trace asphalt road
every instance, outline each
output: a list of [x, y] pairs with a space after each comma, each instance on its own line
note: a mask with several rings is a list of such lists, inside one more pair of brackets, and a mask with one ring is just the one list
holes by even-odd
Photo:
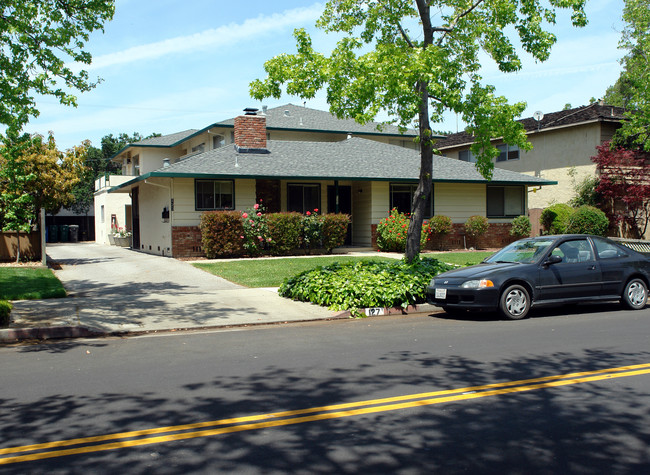
[[123, 339], [75, 340], [0, 348], [0, 473], [372, 473], [627, 474], [650, 473], [650, 309], [634, 312], [601, 305], [575, 308], [567, 315], [559, 309], [534, 312], [531, 320], [501, 321], [488, 314], [464, 320], [439, 314], [272, 326], [238, 331], [169, 334]]

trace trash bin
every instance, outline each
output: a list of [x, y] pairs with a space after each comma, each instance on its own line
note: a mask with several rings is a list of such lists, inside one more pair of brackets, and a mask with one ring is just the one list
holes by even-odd
[[53, 243], [58, 242], [59, 238], [58, 227], [57, 225], [49, 225], [48, 227], [47, 242]]
[[61, 242], [68, 242], [69, 240], [69, 226], [67, 225], [60, 225], [59, 228], [59, 238]]
[[79, 241], [79, 225], [70, 225], [69, 228], [69, 238], [70, 242], [75, 243]]

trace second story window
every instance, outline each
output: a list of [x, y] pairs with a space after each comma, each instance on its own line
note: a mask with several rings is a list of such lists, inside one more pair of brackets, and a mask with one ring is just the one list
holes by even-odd
[[211, 148], [215, 149], [219, 148], [225, 145], [225, 137], [222, 135], [216, 135], [214, 136], [213, 137], [213, 147]]
[[472, 150], [461, 150], [463, 151], [459, 151], [459, 160], [468, 162], [472, 163], [476, 163], [476, 158], [471, 151]]
[[519, 153], [519, 149], [517, 145], [511, 145], [503, 144], [496, 146], [500, 153], [496, 160], [498, 162], [513, 160], [519, 160], [520, 156]]
[[205, 150], [205, 143], [202, 143], [196, 146], [191, 149], [192, 153], [197, 152], [204, 152]]

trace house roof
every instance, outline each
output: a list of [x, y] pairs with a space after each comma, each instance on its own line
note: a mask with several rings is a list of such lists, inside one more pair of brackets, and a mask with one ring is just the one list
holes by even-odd
[[[540, 132], [561, 127], [566, 127], [595, 122], [621, 122], [624, 118], [624, 108], [594, 103], [586, 106], [545, 114], [540, 122], [532, 117], [519, 120], [527, 132], [539, 131]], [[474, 137], [467, 132], [459, 132], [461, 133], [452, 134], [441, 140], [436, 143], [436, 147], [440, 150], [474, 143]]]
[[[240, 153], [232, 146], [227, 146], [194, 155], [115, 187], [111, 191], [131, 186], [150, 177], [238, 178], [313, 180], [360, 180], [413, 182], [419, 180], [420, 156], [418, 151], [361, 138], [354, 137], [337, 142], [267, 141], [267, 153]], [[478, 171], [473, 164], [440, 156], [434, 156], [433, 182], [489, 183]], [[490, 184], [551, 185], [557, 182], [496, 168]]]
[[[359, 124], [351, 119], [339, 119], [328, 112], [301, 106], [290, 104], [267, 109], [265, 113], [267, 130], [280, 130], [310, 132], [323, 132], [346, 133], [361, 135], [399, 137], [413, 138], [417, 136], [417, 131], [408, 129], [402, 133], [397, 126], [381, 124], [377, 122], [370, 122], [366, 124]], [[174, 147], [194, 136], [202, 133], [211, 128], [218, 127], [234, 128], [234, 117], [223, 121], [214, 123], [201, 129], [191, 129], [181, 132], [155, 137], [148, 138], [138, 142], [127, 144], [111, 158], [115, 158], [130, 147]]]

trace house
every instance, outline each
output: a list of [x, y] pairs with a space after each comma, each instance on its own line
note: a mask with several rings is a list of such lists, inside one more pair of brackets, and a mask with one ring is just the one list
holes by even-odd
[[[493, 140], [501, 152], [494, 165], [501, 169], [525, 174], [557, 182], [558, 186], [537, 189], [533, 188], [529, 194], [528, 205], [530, 209], [541, 209], [555, 203], [567, 203], [574, 195], [574, 183], [580, 183], [586, 176], [594, 176], [596, 167], [590, 158], [596, 154], [596, 147], [611, 139], [623, 119], [624, 108], [609, 106], [600, 103], [594, 103], [589, 105], [546, 114], [536, 113], [534, 117], [521, 120], [533, 149], [527, 153], [498, 139]], [[475, 161], [470, 149], [474, 139], [468, 132], [461, 132], [447, 137], [437, 142], [436, 146], [445, 156], [469, 162]]]
[[[413, 141], [414, 130], [403, 134], [395, 127], [376, 130], [376, 124], [359, 125], [351, 121], [341, 121], [327, 113], [303, 107], [289, 105], [261, 111], [247, 109], [245, 115], [201, 129], [148, 139], [127, 146], [113, 158], [123, 166], [123, 175], [97, 184], [96, 206], [104, 206], [104, 222], [100, 211], [98, 236], [110, 229], [107, 218], [113, 196], [131, 197], [126, 210], [117, 218], [127, 220], [129, 212], [133, 235], [132, 248], [155, 254], [188, 257], [202, 255], [199, 224], [201, 213], [210, 210], [245, 210], [262, 200], [268, 211], [297, 211], [302, 213], [316, 209], [324, 213], [343, 212], [351, 215], [350, 244], [370, 247], [376, 225], [395, 207], [408, 213], [419, 175], [420, 155]], [[434, 190], [427, 215], [446, 214], [460, 227], [470, 215], [479, 214], [489, 217], [495, 229], [502, 229], [494, 238], [502, 240], [512, 218], [526, 213], [528, 188], [555, 184], [549, 180], [504, 170], [496, 170], [492, 181], [485, 180], [470, 163], [443, 157], [434, 157]]]

